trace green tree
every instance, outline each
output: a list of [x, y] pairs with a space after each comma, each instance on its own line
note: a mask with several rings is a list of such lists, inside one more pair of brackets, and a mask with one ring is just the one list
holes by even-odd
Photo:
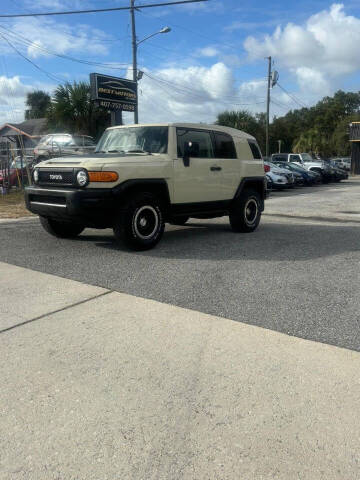
[[35, 90], [37, 91], [27, 93], [26, 104], [29, 108], [25, 110], [25, 120], [40, 118], [44, 118], [46, 116], [51, 103], [51, 99], [49, 94], [41, 90]]
[[90, 85], [86, 82], [76, 82], [70, 83], [68, 82], [63, 85], [59, 85], [55, 91], [52, 99], [51, 106], [48, 112], [48, 120], [50, 128], [56, 131], [90, 135], [96, 138], [109, 125], [110, 121], [108, 112], [93, 105], [90, 99]]
[[219, 114], [216, 121], [216, 124], [230, 127], [238, 129], [244, 131], [249, 134], [254, 136], [257, 140], [261, 149], [264, 150], [265, 146], [265, 114], [258, 114], [254, 115], [246, 110], [239, 111], [225, 111]]

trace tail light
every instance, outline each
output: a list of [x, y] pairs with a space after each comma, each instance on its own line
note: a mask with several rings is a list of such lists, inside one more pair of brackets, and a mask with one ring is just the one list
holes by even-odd
[[270, 166], [268, 165], [264, 165], [264, 169], [265, 173], [268, 173], [270, 170]]

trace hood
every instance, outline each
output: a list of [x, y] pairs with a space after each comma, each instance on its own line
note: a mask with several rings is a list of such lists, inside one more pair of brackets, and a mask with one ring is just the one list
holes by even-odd
[[38, 163], [36, 167], [58, 168], [65, 167], [79, 167], [100, 169], [104, 167], [104, 165], [119, 164], [127, 164], [142, 163], [146, 161], [149, 157], [153, 158], [163, 157], [163, 155], [135, 154], [128, 154], [114, 153], [108, 154], [104, 153], [98, 154], [93, 153], [84, 155], [63, 157], [54, 158]]

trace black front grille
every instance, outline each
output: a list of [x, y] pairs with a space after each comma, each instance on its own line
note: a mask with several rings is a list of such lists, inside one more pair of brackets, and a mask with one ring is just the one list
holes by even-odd
[[74, 185], [74, 169], [58, 170], [47, 170], [39, 169], [39, 184], [54, 185]]

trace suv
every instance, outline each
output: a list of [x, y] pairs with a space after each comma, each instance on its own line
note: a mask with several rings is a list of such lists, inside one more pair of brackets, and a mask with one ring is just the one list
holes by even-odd
[[66, 155], [72, 155], [88, 153], [93, 151], [96, 145], [92, 137], [83, 135], [74, 135], [63, 133], [65, 134], [49, 134], [41, 138], [38, 144], [34, 149], [34, 154], [36, 162], [55, 157]]
[[58, 237], [74, 237], [80, 234], [85, 227], [100, 228], [113, 228], [116, 238], [134, 250], [145, 250], [155, 246], [163, 234], [165, 222], [178, 225], [184, 225], [190, 217], [204, 219], [228, 215], [234, 232], [252, 232], [257, 228], [263, 211], [266, 188], [263, 162], [259, 148], [254, 137], [236, 129], [214, 125], [177, 124], [133, 125], [108, 128], [101, 138], [94, 153], [80, 158], [69, 157], [47, 160], [37, 165], [33, 174], [34, 186], [28, 187], [25, 194], [27, 209], [40, 216], [41, 224], [47, 232]]
[[271, 161], [276, 163], [283, 162], [290, 162], [295, 163], [300, 165], [304, 168], [310, 171], [320, 174], [323, 182], [326, 183], [334, 179], [334, 171], [326, 162], [315, 160], [307, 153], [277, 153], [271, 155]]

